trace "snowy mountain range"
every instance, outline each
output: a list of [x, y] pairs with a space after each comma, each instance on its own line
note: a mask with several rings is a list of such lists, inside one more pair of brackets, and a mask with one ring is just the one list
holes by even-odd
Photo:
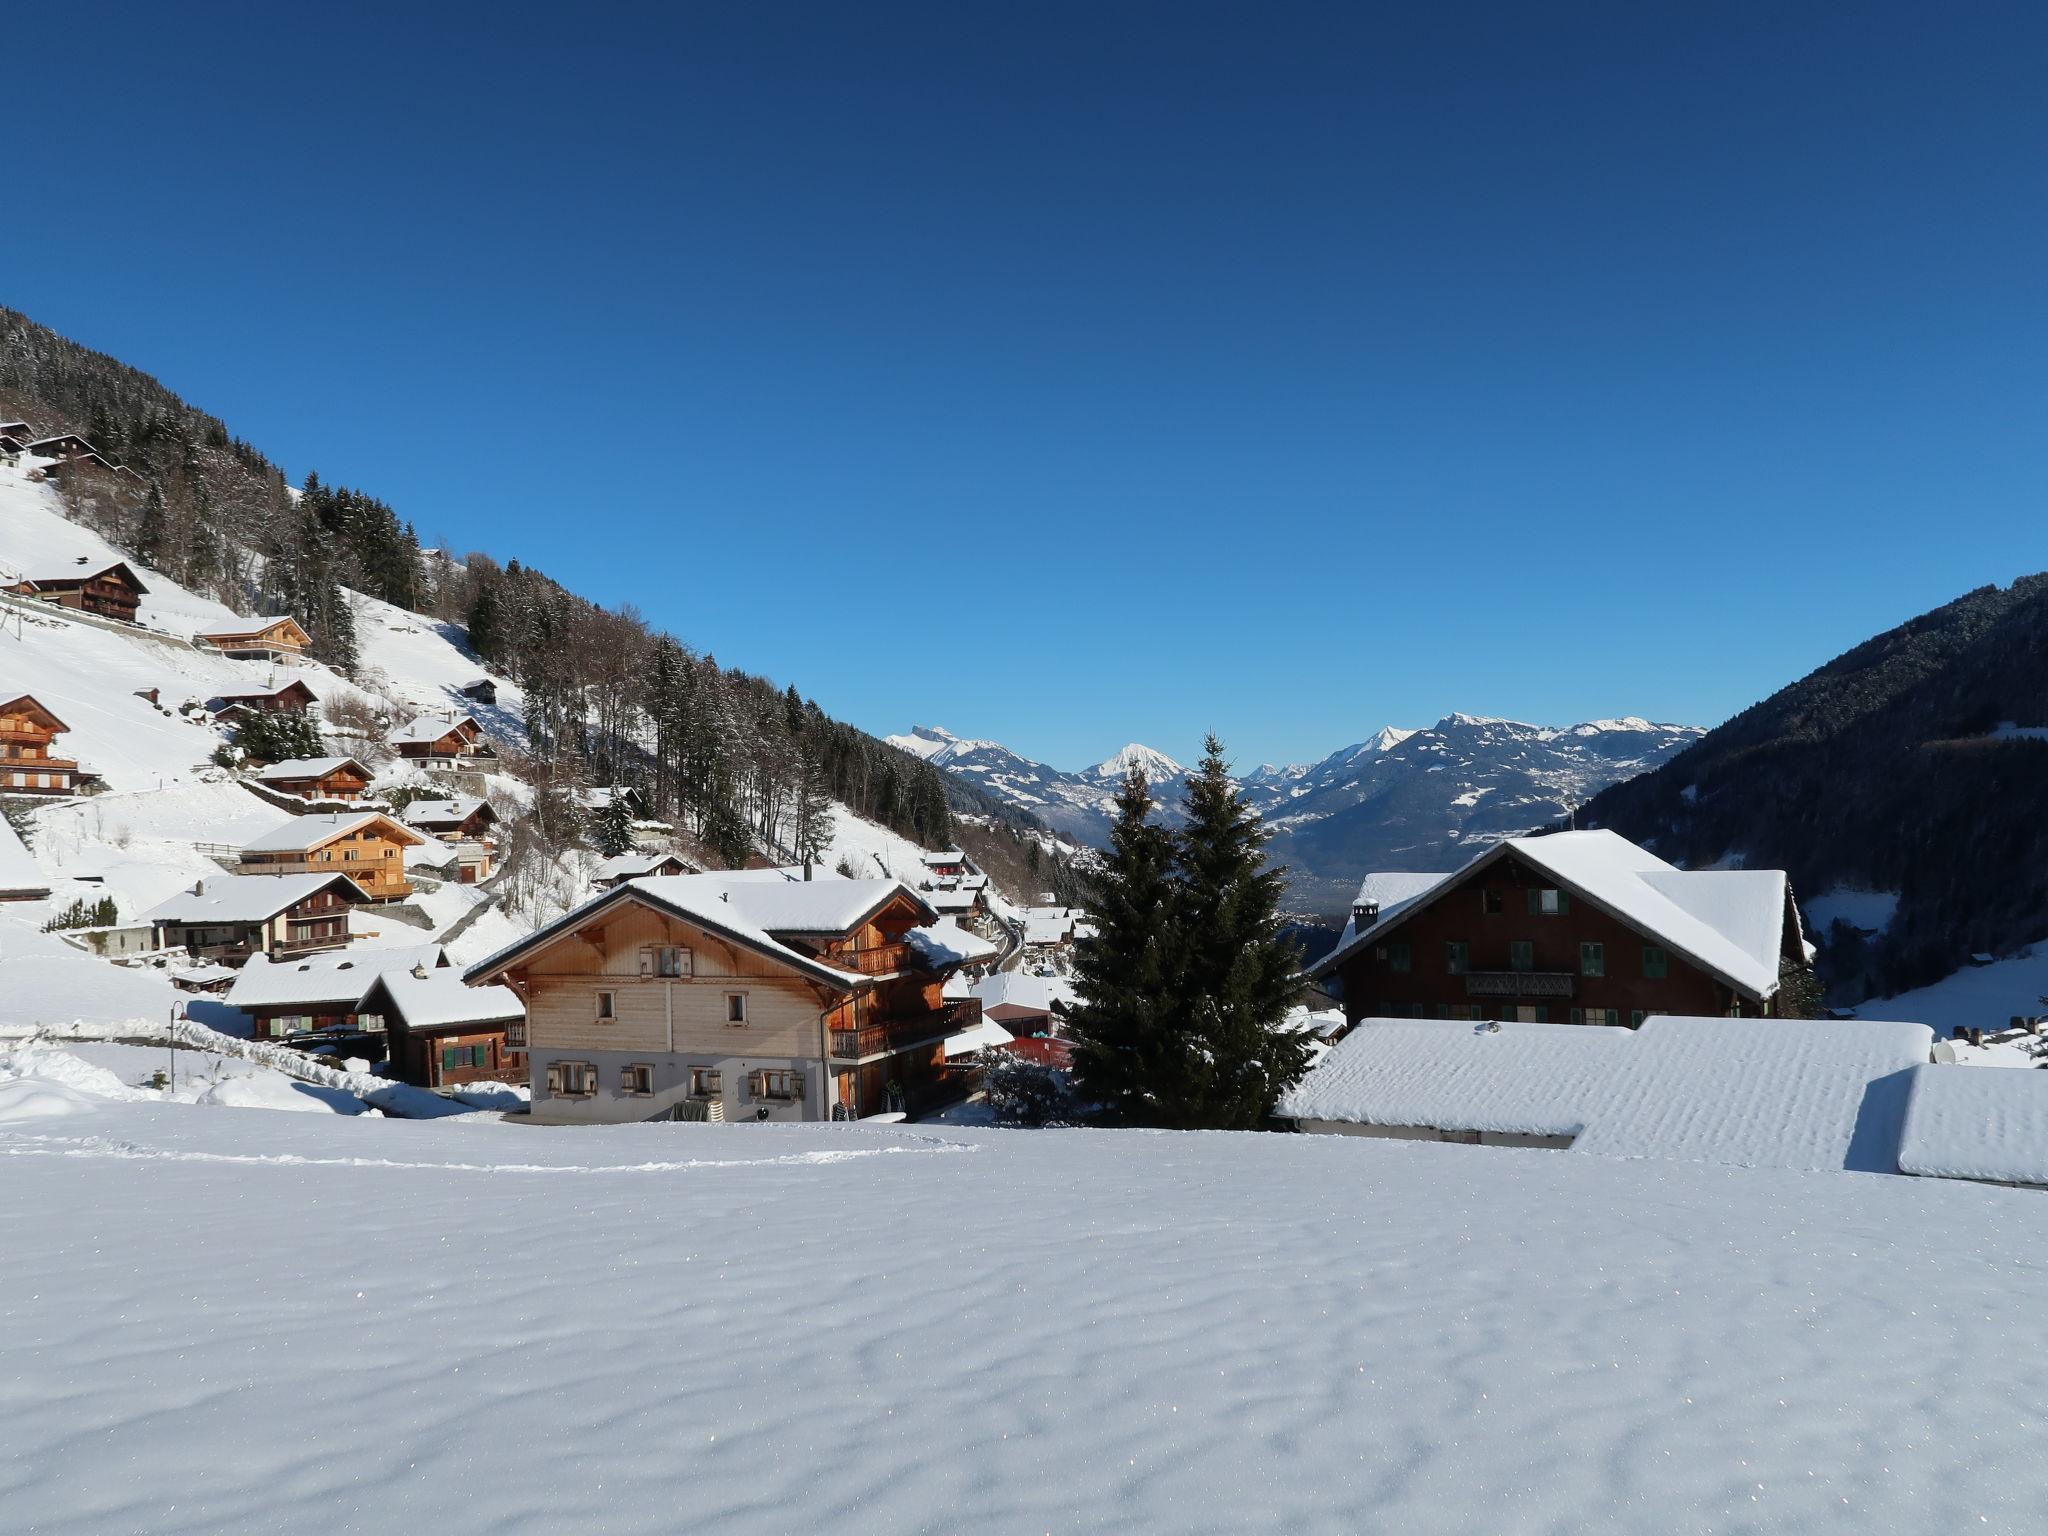
[[[1275, 829], [1274, 855], [1292, 870], [1291, 896], [1305, 911], [1340, 911], [1364, 873], [1374, 868], [1453, 869], [1476, 846], [1557, 821], [1605, 787], [1655, 768], [1700, 737], [1704, 728], [1627, 717], [1554, 727], [1454, 712], [1426, 729], [1387, 727], [1312, 764], [1262, 765], [1241, 777], [1241, 789]], [[937, 727], [919, 726], [888, 741], [971, 781], [1002, 800], [1031, 811], [1066, 835], [1100, 847], [1113, 819], [1115, 789], [1131, 762], [1144, 767], [1171, 820], [1187, 770], [1167, 755], [1134, 743], [1094, 766], [1070, 772], [1030, 759], [995, 741], [963, 739]]]

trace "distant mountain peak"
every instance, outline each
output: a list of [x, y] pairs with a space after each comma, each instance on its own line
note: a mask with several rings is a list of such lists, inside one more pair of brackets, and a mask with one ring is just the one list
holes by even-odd
[[1085, 771], [1089, 776], [1104, 779], [1123, 779], [1133, 766], [1138, 767], [1152, 784], [1184, 777], [1187, 771], [1183, 766], [1162, 752], [1134, 742], [1127, 744], [1110, 757]]

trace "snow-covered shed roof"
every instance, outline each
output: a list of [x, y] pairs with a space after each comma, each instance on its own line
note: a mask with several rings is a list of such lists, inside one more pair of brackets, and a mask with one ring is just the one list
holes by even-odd
[[282, 760], [256, 772], [253, 777], [264, 782], [320, 778], [345, 768], [351, 768], [364, 777], [370, 777], [370, 769], [351, 756], [313, 758]]
[[288, 614], [253, 617], [215, 624], [198, 629], [194, 632], [199, 638], [214, 639], [227, 639], [255, 637], [282, 625], [290, 625], [302, 635], [307, 633], [294, 617]]
[[933, 910], [943, 913], [971, 911], [975, 906], [978, 892], [964, 888], [942, 888], [921, 893]]
[[0, 818], [0, 899], [35, 899], [49, 894], [50, 886], [17, 834], [4, 818]]
[[441, 944], [385, 948], [347, 949], [276, 962], [258, 954], [247, 962], [226, 995], [226, 1002], [238, 1008], [258, 1008], [329, 1003], [354, 1005], [384, 969], [408, 970], [417, 965], [433, 969], [447, 966], [447, 956]]
[[1383, 903], [1379, 920], [1361, 936], [1347, 926], [1345, 941], [1311, 969], [1311, 976], [1327, 975], [1363, 944], [1378, 941], [1394, 925], [1430, 903], [1469, 873], [1512, 854], [1557, 881], [1559, 887], [1622, 918], [1672, 951], [1756, 1001], [1776, 993], [1788, 887], [1783, 870], [1682, 871], [1609, 830], [1600, 829], [1507, 839], [1477, 856], [1455, 874], [1440, 876], [1390, 909]]
[[[364, 1011], [375, 1011], [386, 998], [398, 1016], [396, 1022], [405, 1029], [426, 1030], [499, 1024], [524, 1018], [524, 1007], [516, 993], [502, 985], [470, 986], [458, 971], [429, 969], [425, 976], [416, 975], [411, 967], [388, 967], [379, 971], [362, 997]], [[395, 1021], [387, 1017], [387, 1029]]]
[[436, 715], [424, 715], [416, 717], [391, 733], [389, 740], [394, 743], [428, 744], [439, 740], [466, 724], [481, 733], [482, 728], [472, 715], [462, 714], [451, 719]]
[[1288, 1118], [1387, 1126], [1550, 1136], [1577, 1136], [1616, 1068], [1619, 1053], [1633, 1049], [1629, 1031], [1617, 1028], [1539, 1023], [1501, 1023], [1495, 1028], [1464, 1021], [1365, 1020], [1284, 1095], [1276, 1112]]
[[1909, 1081], [1898, 1163], [1904, 1174], [2048, 1186], [2048, 1072], [1982, 1066], [1916, 1065]]
[[296, 852], [314, 848], [336, 838], [378, 823], [402, 845], [424, 842], [421, 835], [381, 812], [324, 812], [301, 816], [294, 816], [244, 845], [244, 852]]
[[[845, 991], [858, 990], [870, 985], [870, 978], [814, 958], [788, 946], [752, 918], [744, 904], [725, 899], [748, 887], [734, 881], [724, 890], [699, 883], [714, 877], [670, 876], [627, 881], [583, 902], [560, 918], [511, 943], [464, 971], [466, 981], [487, 981], [615, 906], [634, 902], [671, 915]], [[754, 889], [776, 892], [787, 887], [756, 885]]]
[[277, 875], [212, 875], [199, 882], [196, 890], [178, 893], [141, 915], [139, 922], [181, 922], [194, 924], [262, 922], [339, 881], [357, 901], [367, 900], [366, 894], [347, 875], [338, 872]]
[[1027, 914], [1025, 925], [1025, 942], [1030, 945], [1051, 945], [1061, 943], [1071, 935], [1074, 925], [1074, 918], [1066, 915], [1043, 915], [1034, 911]]
[[983, 1015], [976, 1025], [965, 1031], [947, 1038], [944, 1044], [944, 1055], [949, 1059], [977, 1054], [983, 1049], [1012, 1043], [1015, 1037], [997, 1021]]
[[965, 852], [957, 848], [947, 850], [933, 851], [925, 851], [921, 853], [922, 862], [929, 867], [938, 867], [963, 864], [967, 862]]
[[400, 818], [411, 827], [457, 826], [480, 810], [491, 811], [488, 802], [479, 796], [452, 795], [443, 797], [414, 799], [399, 812]]
[[1050, 1013], [1056, 1002], [1062, 1010], [1073, 1007], [1079, 998], [1072, 982], [1060, 977], [1041, 977], [1018, 971], [1006, 971], [986, 977], [972, 985], [972, 994], [981, 1000], [985, 1008], [1008, 1006], [1041, 1013]]
[[598, 865], [593, 878], [601, 882], [648, 877], [663, 864], [672, 861], [681, 865], [686, 872], [693, 868], [690, 861], [673, 852], [635, 850], [608, 857]]
[[958, 966], [989, 958], [997, 953], [998, 945], [960, 926], [957, 922], [943, 918], [931, 924], [910, 930], [905, 938], [935, 967]]

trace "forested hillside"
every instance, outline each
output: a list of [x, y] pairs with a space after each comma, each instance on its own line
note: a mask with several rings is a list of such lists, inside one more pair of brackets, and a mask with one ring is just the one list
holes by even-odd
[[1846, 891], [1897, 894], [1888, 924], [1868, 932], [1824, 920], [1822, 973], [1837, 1000], [1887, 994], [1944, 976], [1977, 952], [2005, 953], [2048, 935], [2048, 591], [2048, 575], [2034, 575], [2002, 588], [1986, 587], [1876, 637], [1728, 721], [1661, 768], [1607, 790], [1583, 807], [1580, 825], [1606, 825], [1692, 867], [1730, 859], [1787, 869], [1802, 900], [1825, 916], [1831, 894]]
[[358, 664], [352, 593], [363, 593], [465, 630], [478, 658], [518, 681], [525, 695], [532, 777], [539, 788], [632, 784], [708, 849], [735, 865], [756, 849], [792, 859], [818, 855], [828, 840], [831, 801], [933, 848], [956, 838], [955, 808], [971, 818], [958, 832], [1002, 867], [1025, 868], [1035, 819], [943, 778], [933, 767], [827, 715], [795, 689], [720, 664], [627, 611], [604, 611], [519, 561], [421, 550], [413, 528], [377, 497], [308, 478], [300, 494], [261, 452], [145, 374], [0, 307], [0, 417], [22, 417], [41, 434], [80, 431], [110, 459], [139, 470], [147, 484], [81, 476], [66, 492], [70, 515], [181, 583], [244, 612], [291, 611], [314, 633], [318, 656], [347, 672]]

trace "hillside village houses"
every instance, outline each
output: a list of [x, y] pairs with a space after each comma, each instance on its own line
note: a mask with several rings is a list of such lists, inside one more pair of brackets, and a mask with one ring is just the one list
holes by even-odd
[[1395, 1017], [1631, 1026], [1654, 1014], [1772, 1016], [1785, 970], [1808, 959], [1800, 919], [1783, 870], [1682, 871], [1609, 831], [1592, 830], [1505, 839], [1450, 874], [1376, 874], [1365, 879], [1338, 947], [1310, 969], [1312, 978], [1340, 981], [1348, 1018]]
[[405, 871], [405, 849], [425, 844], [429, 839], [380, 811], [318, 813], [293, 817], [243, 846], [241, 868], [251, 875], [334, 872], [349, 875], [370, 901], [400, 901], [413, 893]]
[[347, 910], [369, 899], [362, 887], [347, 875], [338, 871], [281, 875], [253, 874], [208, 876], [142, 914], [140, 921], [152, 926], [155, 948], [185, 948], [196, 958], [238, 966], [259, 953], [275, 959], [342, 947], [348, 943]]
[[309, 800], [355, 801], [362, 797], [373, 776], [366, 766], [352, 756], [283, 760], [252, 771], [250, 777], [272, 789]]
[[947, 979], [967, 958], [929, 930], [937, 916], [916, 892], [894, 879], [792, 879], [782, 870], [646, 878], [617, 885], [467, 970], [470, 982], [504, 982], [526, 1002], [527, 1020], [521, 1042], [529, 1053], [534, 1118], [558, 1123], [684, 1118], [798, 1120], [856, 1117], [933, 1102], [944, 1093], [945, 1041], [979, 1023], [978, 1003], [944, 997]]
[[452, 717], [425, 715], [416, 718], [391, 733], [389, 743], [400, 757], [433, 765], [496, 756], [495, 750], [474, 717], [466, 714]]
[[412, 868], [446, 867], [452, 857], [455, 880], [470, 885], [489, 879], [495, 870], [496, 842], [491, 834], [498, 821], [497, 813], [485, 798], [457, 794], [453, 796], [413, 799], [397, 814], [408, 827], [441, 843], [449, 852], [438, 861], [423, 849], [407, 856]]
[[125, 561], [98, 561], [81, 556], [72, 566], [33, 572], [0, 589], [19, 596], [131, 624], [137, 623], [140, 600], [149, 590]]
[[30, 694], [21, 694], [0, 703], [0, 794], [69, 795], [94, 779], [74, 760], [50, 755], [56, 737], [70, 730], [68, 726]]
[[671, 876], [701, 873], [696, 866], [672, 851], [644, 851], [636, 850], [606, 858], [598, 865], [592, 877], [593, 885], [602, 890], [633, 880], [655, 876]]
[[221, 695], [209, 702], [216, 716], [240, 714], [271, 714], [293, 712], [317, 713], [320, 701], [314, 692], [302, 679], [294, 678], [281, 686], [269, 690]]
[[445, 969], [450, 965], [444, 946], [433, 943], [373, 949], [345, 948], [335, 951], [274, 959], [255, 955], [237, 972], [225, 996], [228, 1003], [249, 1017], [256, 1038], [287, 1039], [319, 1033], [333, 1036], [382, 1032], [381, 1019], [360, 1020], [360, 1002], [379, 969], [387, 967]]
[[225, 622], [199, 630], [194, 635], [194, 646], [213, 649], [231, 658], [289, 663], [296, 662], [312, 643], [312, 636], [290, 615], [273, 615]]

